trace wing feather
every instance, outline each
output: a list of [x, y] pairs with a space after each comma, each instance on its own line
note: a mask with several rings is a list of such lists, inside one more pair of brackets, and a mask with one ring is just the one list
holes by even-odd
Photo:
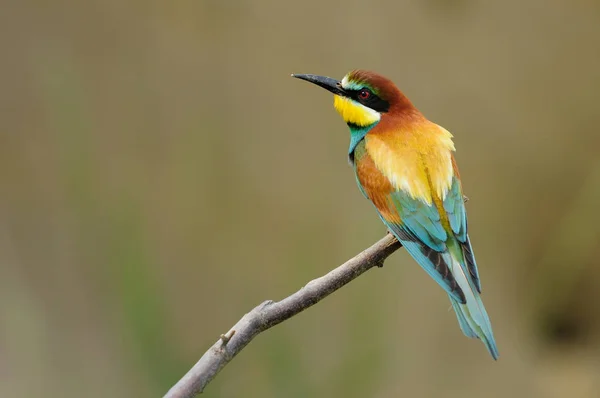
[[441, 222], [441, 217], [438, 210], [434, 204], [430, 205], [418, 199], [413, 198], [410, 194], [401, 189], [396, 189], [375, 165], [373, 160], [365, 150], [364, 141], [357, 145], [354, 155], [354, 165], [359, 189], [375, 206], [382, 220], [390, 230], [402, 243], [406, 249], [428, 274], [454, 298], [461, 303], [465, 303], [465, 297], [450, 269], [451, 259], [446, 243], [448, 235]]

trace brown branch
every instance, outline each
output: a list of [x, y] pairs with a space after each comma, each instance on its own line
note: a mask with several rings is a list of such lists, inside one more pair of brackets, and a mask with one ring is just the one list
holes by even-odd
[[244, 316], [208, 350], [183, 378], [178, 381], [167, 393], [163, 398], [188, 398], [202, 392], [206, 386], [218, 373], [227, 364], [258, 334], [286, 320], [317, 303], [321, 300], [342, 287], [374, 266], [383, 266], [385, 259], [402, 246], [390, 233], [372, 246], [340, 266], [321, 277], [311, 281], [298, 291], [290, 296], [278, 302], [266, 301], [256, 307]]

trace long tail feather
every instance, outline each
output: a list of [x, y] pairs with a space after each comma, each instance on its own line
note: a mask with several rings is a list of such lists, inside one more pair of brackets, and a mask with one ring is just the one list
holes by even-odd
[[466, 304], [461, 304], [453, 297], [449, 296], [454, 310], [455, 310], [461, 329], [466, 336], [474, 338], [479, 338], [485, 345], [491, 355], [495, 360], [498, 359], [499, 355], [493, 334], [490, 320], [480, 297], [479, 293], [472, 280], [471, 275], [465, 273], [465, 270], [454, 257], [450, 255], [452, 258], [452, 272], [463, 292], [466, 299]]

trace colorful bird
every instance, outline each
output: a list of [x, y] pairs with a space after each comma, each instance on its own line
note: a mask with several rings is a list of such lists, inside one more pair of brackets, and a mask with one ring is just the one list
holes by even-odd
[[448, 294], [462, 330], [466, 336], [482, 340], [493, 358], [499, 358], [490, 321], [480, 297], [481, 285], [476, 263], [467, 230], [467, 221], [459, 172], [452, 153], [455, 149], [451, 134], [444, 128], [426, 119], [392, 81], [374, 72], [356, 70], [349, 73], [340, 81], [328, 77], [306, 74], [295, 74], [291, 76], [319, 85], [334, 94], [334, 106], [350, 129], [349, 159], [354, 169], [359, 189], [374, 205], [382, 221], [416, 261]]

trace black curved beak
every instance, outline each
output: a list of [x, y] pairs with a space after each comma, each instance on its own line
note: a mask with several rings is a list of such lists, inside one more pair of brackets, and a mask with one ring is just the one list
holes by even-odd
[[291, 76], [296, 78], [310, 82], [319, 86], [337, 95], [346, 96], [348, 95], [346, 91], [341, 87], [341, 82], [335, 79], [328, 77], [310, 74], [292, 74]]

